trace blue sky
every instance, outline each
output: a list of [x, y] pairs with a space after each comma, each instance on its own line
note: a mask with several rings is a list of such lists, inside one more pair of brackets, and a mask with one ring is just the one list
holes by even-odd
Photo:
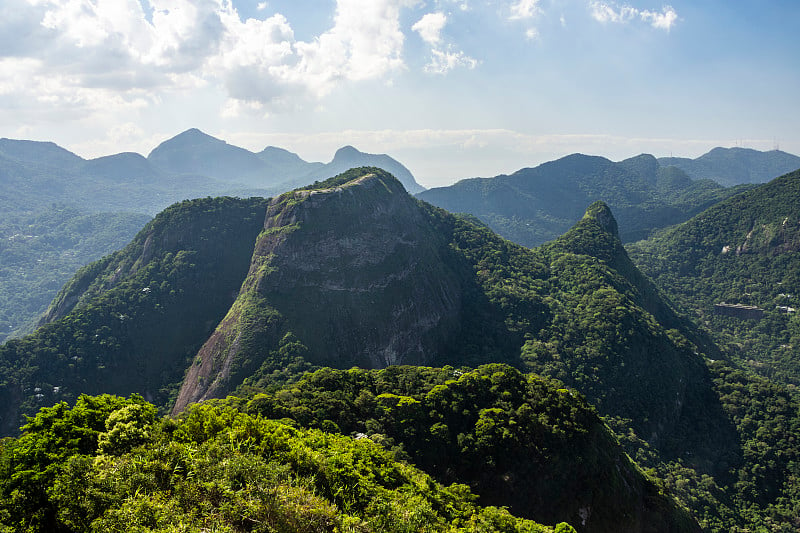
[[425, 187], [451, 183], [460, 178], [501, 174], [576, 152], [606, 156], [616, 160], [642, 153], [696, 157], [716, 146], [743, 146], [766, 150], [776, 147], [800, 155], [800, 45], [796, 33], [800, 18], [800, 1], [714, 1], [508, 0], [493, 2], [470, 0], [280, 0], [253, 2], [218, 0], [0, 0], [0, 136], [54, 141], [87, 158], [130, 150], [146, 154], [160, 142], [192, 126], [255, 152], [270, 144], [290, 149], [307, 160], [329, 161], [336, 148], [349, 143], [366, 152], [387, 153], [405, 163]]

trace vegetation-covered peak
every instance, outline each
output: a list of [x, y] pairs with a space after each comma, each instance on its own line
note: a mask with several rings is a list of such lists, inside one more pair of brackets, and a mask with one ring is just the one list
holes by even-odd
[[604, 230], [613, 236], [618, 238], [619, 236], [617, 223], [608, 205], [601, 201], [596, 201], [587, 208], [584, 218], [593, 220]]
[[397, 190], [404, 190], [402, 183], [390, 173], [382, 169], [375, 167], [359, 167], [354, 168], [330, 178], [296, 190], [293, 192], [312, 191], [322, 191], [354, 186], [376, 180], [383, 184], [388, 192], [394, 192]]

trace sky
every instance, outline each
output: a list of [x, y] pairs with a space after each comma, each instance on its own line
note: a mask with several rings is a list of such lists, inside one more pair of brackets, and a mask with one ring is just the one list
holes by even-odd
[[161, 142], [193, 127], [231, 143], [257, 152], [270, 145], [289, 149], [308, 161], [330, 161], [336, 149], [348, 144], [368, 153], [387, 153], [407, 166], [424, 187], [443, 186], [464, 178], [508, 173], [577, 152], [619, 160], [642, 153], [696, 157], [719, 145], [800, 153], [800, 38], [800, 3], [795, 0], [691, 0], [618, 2], [611, 0], [332, 0], [0, 0], [0, 137], [52, 141], [88, 159], [131, 150], [146, 155]]

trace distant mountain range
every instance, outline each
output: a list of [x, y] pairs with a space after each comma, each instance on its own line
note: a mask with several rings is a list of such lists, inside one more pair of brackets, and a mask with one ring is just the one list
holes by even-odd
[[[282, 148], [268, 147], [257, 153], [233, 146], [193, 128], [159, 144], [148, 156], [127, 152], [87, 160], [51, 142], [0, 139], [0, 340], [28, 331], [61, 286], [83, 265], [124, 246], [151, 216], [173, 203], [186, 199], [219, 195], [250, 196], [272, 196], [314, 181], [324, 180], [349, 168], [366, 165], [380, 167], [397, 176], [409, 191], [419, 192], [423, 190], [406, 167], [389, 156], [363, 153], [350, 146], [340, 148], [329, 163], [310, 163]], [[96, 224], [98, 215], [103, 217], [103, 225]]]
[[303, 160], [297, 155], [282, 148], [268, 147], [257, 153], [225, 143], [196, 129], [190, 129], [162, 143], [149, 154], [147, 159], [153, 167], [166, 174], [206, 176], [234, 186], [248, 186], [265, 192], [267, 196], [301, 186], [314, 181], [327, 179], [351, 168], [362, 166], [373, 166], [384, 169], [397, 177], [408, 191], [414, 193], [424, 190], [416, 181], [408, 169], [388, 155], [363, 153], [351, 146], [345, 146], [337, 151], [332, 161], [326, 164], [315, 162], [310, 163]]
[[680, 168], [695, 179], [711, 179], [724, 186], [732, 186], [749, 183], [765, 183], [776, 177], [800, 168], [800, 157], [779, 150], [765, 151], [764, 152], [746, 148], [722, 148], [718, 147], [695, 159], [672, 157], [658, 158], [659, 163], [663, 166], [674, 166]]
[[626, 242], [646, 238], [653, 230], [682, 222], [740, 189], [726, 187], [730, 185], [760, 183], [800, 167], [800, 158], [783, 152], [758, 152], [754, 150], [717, 148], [697, 159], [657, 158], [645, 154], [616, 163], [601, 157], [575, 154], [532, 168], [522, 169], [510, 175], [462, 180], [450, 186], [431, 189], [418, 194], [419, 198], [450, 211], [468, 213], [478, 217], [502, 236], [526, 246], [535, 246], [556, 238], [581, 218], [584, 206], [596, 200], [607, 202], [619, 221], [621, 239]]
[[123, 153], [86, 160], [50, 142], [0, 139], [0, 183], [2, 187], [1, 206], [17, 211], [24, 210], [30, 211], [58, 202], [92, 211], [130, 211], [154, 214], [174, 202], [190, 198], [231, 194], [241, 191], [250, 195], [271, 196], [314, 181], [326, 179], [354, 166], [376, 166], [396, 174], [408, 191], [418, 192], [423, 190], [408, 169], [389, 156], [363, 153], [348, 145], [337, 151], [332, 161], [326, 164], [305, 162], [297, 155], [279, 148], [268, 147], [257, 154], [215, 138], [195, 129], [190, 129], [160, 144], [146, 158], [139, 154]]

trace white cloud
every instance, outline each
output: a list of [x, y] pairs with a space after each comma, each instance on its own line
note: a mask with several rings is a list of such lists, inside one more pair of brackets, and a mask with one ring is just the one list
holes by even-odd
[[519, 0], [510, 6], [510, 10], [511, 12], [510, 19], [514, 20], [517, 19], [529, 19], [539, 14], [541, 10], [539, 7], [539, 0]]
[[627, 5], [620, 6], [614, 2], [610, 3], [594, 0], [590, 2], [591, 14], [594, 19], [602, 23], [626, 23], [635, 19], [639, 19], [650, 24], [652, 27], [669, 31], [678, 20], [678, 16], [675, 10], [670, 6], [663, 7], [661, 12], [643, 10]]
[[675, 10], [670, 6], [664, 6], [661, 13], [648, 11], [643, 11], [639, 14], [643, 20], [650, 23], [654, 28], [663, 29], [669, 31], [672, 27], [677, 22], [678, 16]]
[[412, 30], [417, 32], [424, 41], [431, 45], [435, 45], [441, 42], [441, 33], [444, 27], [447, 22], [447, 18], [445, 14], [440, 12], [426, 14], [412, 26]]
[[[285, 105], [289, 101], [322, 98], [344, 82], [384, 78], [405, 68], [402, 52], [405, 38], [400, 27], [400, 9], [416, 4], [416, 0], [337, 0], [333, 26], [310, 41], [296, 41], [290, 22], [279, 13], [265, 19], [242, 19], [230, 0], [9, 0], [0, 9], [0, 59], [7, 68], [0, 71], [0, 94], [23, 99], [35, 94], [38, 102], [78, 107], [86, 111], [91, 102], [101, 102], [105, 93], [114, 92], [113, 101], [129, 105], [159, 98], [162, 94], [200, 86], [221, 87], [230, 98], [271, 105]], [[26, 44], [17, 46], [7, 37], [10, 31]], [[268, 3], [262, 2], [257, 7], [262, 11]], [[110, 104], [99, 104], [104, 111]]]
[[443, 75], [456, 68], [461, 67], [472, 69], [476, 68], [479, 63], [476, 59], [468, 56], [462, 51], [449, 49], [445, 50], [435, 48], [431, 50], [431, 61], [425, 67], [425, 71], [430, 73]]
[[477, 60], [467, 55], [462, 51], [455, 48], [453, 44], [444, 44], [442, 37], [442, 31], [447, 22], [447, 16], [441, 12], [427, 13], [412, 26], [412, 30], [417, 32], [420, 36], [430, 47], [430, 61], [425, 65], [424, 70], [429, 73], [443, 75], [456, 68], [462, 67], [473, 70], [478, 64]]

